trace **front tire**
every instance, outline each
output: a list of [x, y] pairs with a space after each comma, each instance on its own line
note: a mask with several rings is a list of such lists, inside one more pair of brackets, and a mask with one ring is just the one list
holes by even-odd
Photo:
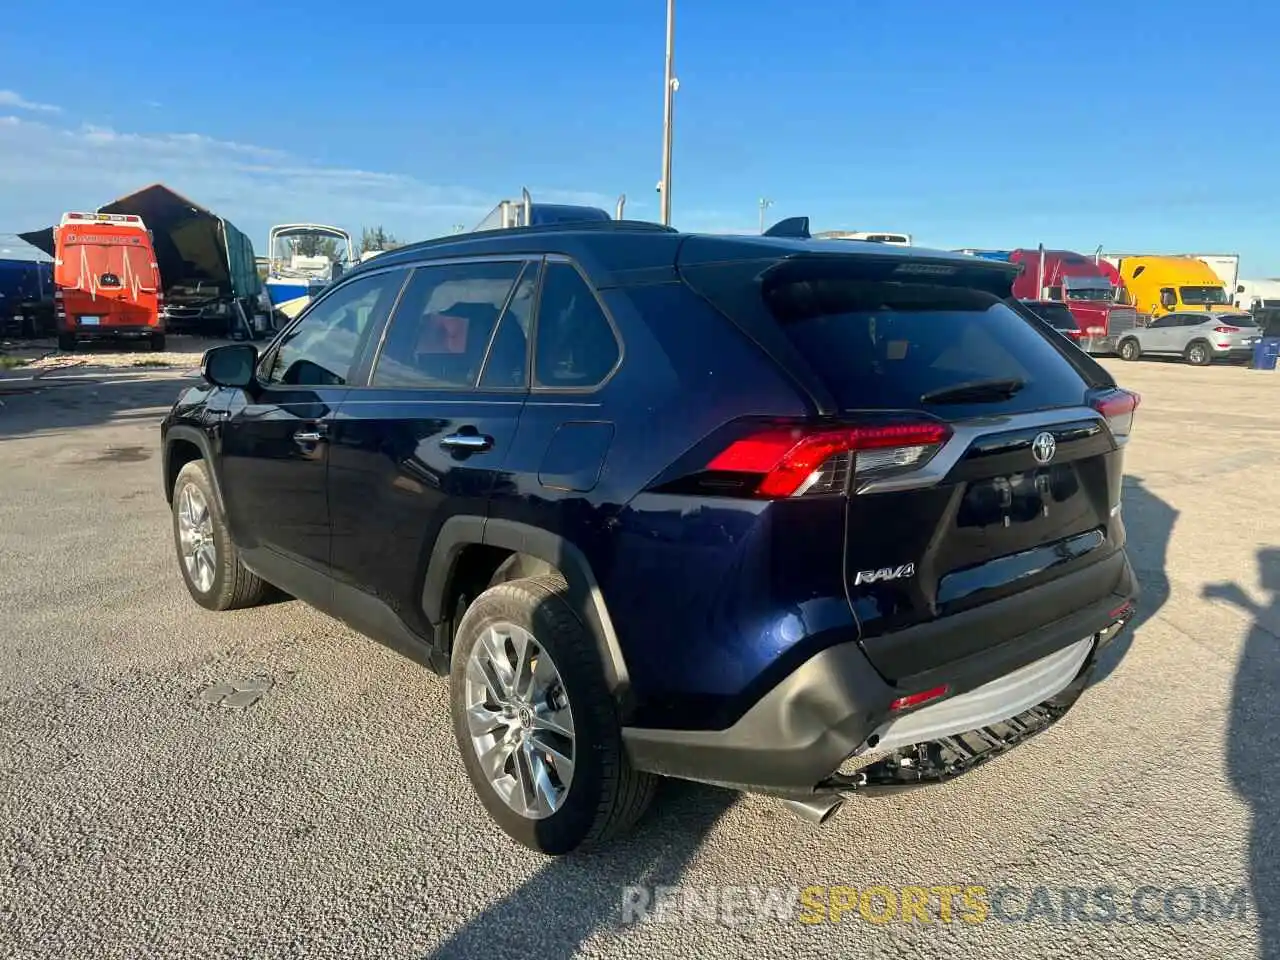
[[223, 611], [257, 605], [265, 599], [269, 585], [244, 567], [232, 540], [212, 484], [205, 460], [195, 460], [183, 466], [176, 479], [172, 498], [173, 532], [180, 572], [191, 596], [200, 605], [210, 610]]
[[651, 802], [656, 778], [633, 769], [624, 750], [615, 702], [606, 685], [595, 644], [565, 599], [566, 584], [559, 575], [549, 575], [509, 581], [487, 589], [470, 605], [461, 621], [452, 653], [450, 695], [455, 734], [468, 777], [491, 818], [513, 839], [543, 854], [560, 855], [605, 842], [631, 828]]
[[1130, 362], [1138, 360], [1141, 354], [1141, 352], [1138, 342], [1134, 339], [1130, 338], [1121, 342], [1119, 349], [1119, 354], [1121, 359]]
[[58, 351], [67, 353], [74, 352], [77, 346], [77, 337], [73, 334], [63, 333], [58, 335], [57, 342]]
[[1212, 354], [1208, 345], [1201, 341], [1197, 341], [1188, 345], [1185, 354], [1185, 358], [1188, 363], [1197, 366], [1206, 366], [1210, 364], [1212, 360]]
[[152, 352], [164, 352], [166, 344], [166, 338], [164, 334], [152, 334], [149, 339], [150, 348]]

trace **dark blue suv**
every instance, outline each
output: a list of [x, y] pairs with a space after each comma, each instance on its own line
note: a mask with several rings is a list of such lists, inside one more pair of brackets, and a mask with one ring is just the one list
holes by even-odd
[[194, 600], [214, 611], [253, 605], [273, 585], [447, 675], [460, 757], [487, 811], [514, 839], [552, 854], [623, 832], [643, 813], [659, 775], [773, 794], [820, 823], [851, 793], [952, 777], [1044, 728], [1076, 701], [1101, 647], [1131, 620], [1135, 592], [1121, 511], [1122, 458], [1138, 398], [1009, 295], [1015, 266], [955, 254], [815, 238], [794, 224], [761, 237], [690, 235], [650, 224], [608, 221], [489, 231], [430, 241], [380, 255], [331, 286], [264, 350], [242, 343], [208, 351], [201, 383], [181, 395], [163, 424], [164, 477], [182, 575]]

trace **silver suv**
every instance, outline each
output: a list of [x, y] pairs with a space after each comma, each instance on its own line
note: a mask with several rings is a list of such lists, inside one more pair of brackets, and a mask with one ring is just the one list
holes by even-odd
[[1175, 312], [1155, 319], [1126, 333], [1116, 346], [1121, 359], [1132, 361], [1144, 354], [1178, 356], [1195, 365], [1206, 365], [1217, 359], [1245, 359], [1251, 356], [1254, 346], [1261, 338], [1261, 332], [1250, 315], [1195, 312]]

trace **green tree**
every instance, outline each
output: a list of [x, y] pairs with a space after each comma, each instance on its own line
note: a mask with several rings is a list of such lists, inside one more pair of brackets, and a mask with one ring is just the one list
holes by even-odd
[[338, 253], [338, 239], [333, 237], [324, 237], [312, 234], [301, 234], [291, 239], [294, 254], [311, 257], [316, 256], [323, 256], [332, 260], [336, 258]]
[[394, 249], [403, 245], [395, 236], [386, 232], [382, 226], [372, 227], [363, 227], [360, 248], [361, 255], [371, 252], [380, 252]]

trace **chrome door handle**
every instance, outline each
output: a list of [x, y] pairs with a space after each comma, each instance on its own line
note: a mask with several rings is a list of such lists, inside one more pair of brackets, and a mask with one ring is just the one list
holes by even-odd
[[310, 443], [316, 443], [321, 441], [325, 438], [320, 430], [299, 430], [293, 436], [294, 441], [301, 444]]
[[494, 440], [490, 437], [476, 434], [460, 434], [449, 435], [441, 439], [440, 444], [443, 448], [463, 451], [474, 452], [488, 450], [492, 445]]

